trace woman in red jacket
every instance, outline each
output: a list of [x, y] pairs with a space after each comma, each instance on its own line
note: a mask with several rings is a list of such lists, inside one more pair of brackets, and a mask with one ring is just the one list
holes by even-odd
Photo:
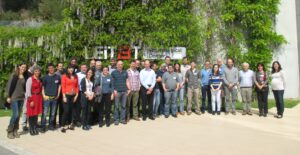
[[37, 126], [38, 119], [38, 115], [42, 113], [42, 104], [43, 100], [42, 95], [42, 83], [40, 79], [41, 71], [40, 67], [36, 66], [33, 69], [34, 73], [33, 76], [28, 79], [26, 83], [26, 94], [27, 100], [26, 104], [27, 108], [27, 114], [29, 122], [30, 130], [30, 134], [33, 135], [38, 135]]
[[68, 66], [67, 73], [62, 76], [61, 85], [62, 85], [63, 103], [64, 101], [63, 108], [62, 127], [61, 132], [65, 133], [66, 131], [66, 130], [65, 126], [68, 125], [68, 129], [73, 130], [74, 130], [74, 126], [70, 125], [72, 122], [72, 111], [75, 103], [77, 99], [79, 90], [78, 89], [78, 78], [76, 75], [72, 66]]

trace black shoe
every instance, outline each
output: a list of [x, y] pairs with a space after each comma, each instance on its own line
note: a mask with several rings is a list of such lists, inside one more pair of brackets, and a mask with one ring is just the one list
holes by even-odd
[[267, 114], [262, 115], [265, 117], [267, 117]]
[[220, 111], [219, 112], [218, 110], [217, 115], [220, 115]]
[[89, 125], [85, 126], [90, 130], [93, 128]]
[[49, 130], [54, 131], [55, 129], [55, 127], [53, 126], [49, 126]]
[[106, 127], [110, 127], [110, 123], [108, 123], [110, 122], [106, 123]]
[[90, 129], [86, 126], [83, 126], [82, 128], [83, 130], [88, 131]]
[[125, 121], [121, 121], [122, 124], [126, 125], [128, 123]]
[[165, 115], [165, 118], [168, 118], [169, 116], [170, 115]]
[[28, 127], [26, 126], [25, 126], [22, 128], [24, 132], [27, 132], [28, 131]]
[[156, 119], [152, 116], [150, 117], [149, 118], [149, 119], [154, 120]]
[[201, 111], [202, 114], [205, 114], [205, 111]]
[[283, 115], [278, 115], [277, 118], [279, 119], [283, 118]]
[[264, 115], [261, 113], [259, 113], [259, 117], [262, 117]]
[[103, 123], [99, 123], [99, 128], [102, 128], [104, 124]]
[[72, 125], [68, 127], [68, 129], [73, 130], [76, 128]]
[[45, 133], [46, 131], [46, 127], [42, 127], [41, 132], [41, 133]]
[[143, 119], [141, 120], [146, 121], [147, 119], [147, 117], [143, 117]]
[[66, 129], [64, 128], [62, 128], [61, 131], [62, 133], [66, 133]]
[[79, 128], [80, 128], [82, 124], [80, 122], [76, 122], [76, 125], [75, 126]]
[[215, 112], [213, 110], [212, 115], [215, 115]]

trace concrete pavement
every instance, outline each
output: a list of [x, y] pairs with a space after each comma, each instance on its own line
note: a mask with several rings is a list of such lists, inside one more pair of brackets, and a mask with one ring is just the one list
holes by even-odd
[[[292, 109], [285, 109], [285, 114], [283, 119], [279, 120], [270, 115], [266, 118], [256, 116], [242, 116], [240, 112], [235, 116], [231, 115], [225, 116], [222, 112], [221, 116], [214, 116], [206, 114], [199, 116], [195, 115], [187, 116], [180, 116], [176, 119], [171, 117], [167, 119], [163, 117], [159, 118], [154, 121], [138, 122], [131, 120], [128, 125], [123, 125], [99, 128], [98, 126], [94, 126], [92, 130], [87, 132], [78, 127], [73, 131], [68, 131], [64, 134], [59, 131], [49, 131], [38, 136], [22, 135], [20, 139], [8, 140], [5, 131], [9, 118], [7, 117], [0, 118], [0, 145], [18, 154], [56, 155], [99, 154], [117, 154], [146, 155], [161, 154], [163, 155], [170, 154], [174, 155], [179, 154], [200, 155], [221, 154], [227, 155], [254, 154], [265, 154], [280, 155], [284, 154], [295, 155], [300, 155], [300, 104], [298, 106]], [[275, 112], [275, 109], [271, 109], [270, 112]]]

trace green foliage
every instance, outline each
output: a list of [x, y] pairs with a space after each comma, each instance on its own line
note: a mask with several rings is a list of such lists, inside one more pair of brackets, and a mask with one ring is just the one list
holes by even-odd
[[224, 35], [224, 44], [228, 50], [227, 56], [230, 57], [236, 58], [239, 64], [245, 61], [249, 62], [253, 70], [255, 67], [257, 62], [261, 62], [265, 64], [265, 65], [269, 65], [272, 60], [272, 54], [275, 48], [282, 44], [286, 42], [283, 36], [276, 33], [274, 29], [274, 25], [275, 15], [279, 12], [278, 7], [281, 0], [233, 0], [229, 1], [224, 1], [223, 12], [222, 18], [225, 23], [226, 28], [225, 29], [226, 31]]

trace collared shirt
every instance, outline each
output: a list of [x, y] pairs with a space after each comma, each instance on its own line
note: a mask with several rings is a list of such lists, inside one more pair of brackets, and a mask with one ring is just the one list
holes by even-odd
[[243, 70], [242, 69], [239, 73], [239, 80], [241, 89], [243, 87], [252, 87], [254, 83], [254, 72], [251, 70], [247, 70], [246, 72]]
[[211, 73], [211, 69], [202, 69], [201, 72], [201, 84], [202, 86], [206, 86], [209, 85], [209, 77]]
[[184, 82], [185, 80], [185, 75], [187, 71], [191, 68], [191, 66], [187, 64], [183, 64], [182, 66], [181, 64], [181, 70], [180, 68], [181, 72], [181, 73], [183, 77]]
[[147, 89], [150, 87], [148, 86], [149, 84], [151, 88], [154, 88], [156, 81], [156, 76], [155, 72], [151, 69], [148, 69], [144, 68], [140, 73], [140, 79], [142, 86], [143, 86]]
[[127, 81], [128, 76], [127, 71], [123, 70], [122, 71], [116, 70], [114, 70], [111, 75], [113, 80], [114, 90], [115, 90], [119, 92], [126, 92], [127, 90], [126, 79]]
[[239, 80], [239, 76], [238, 78], [239, 74], [238, 69], [234, 67], [230, 68], [226, 67], [224, 71], [224, 79], [223, 79], [226, 86], [228, 86], [230, 84], [237, 85]]
[[196, 69], [192, 70], [193, 69], [189, 69], [186, 74], [186, 79], [188, 79], [188, 86], [189, 88], [193, 88], [195, 89], [199, 88], [200, 84], [201, 74], [201, 72]]
[[95, 71], [94, 82], [95, 86], [96, 86], [100, 85], [99, 80], [100, 82], [100, 78], [102, 74], [101, 70], [97, 70]]
[[78, 82], [79, 90], [82, 91], [81, 86], [80, 87], [81, 83], [80, 83], [82, 79], [86, 77], [86, 74], [85, 74], [81, 72], [77, 73], [76, 73], [78, 78]]
[[128, 75], [128, 79], [130, 84], [130, 89], [133, 91], [139, 91], [141, 86], [140, 82], [139, 71], [137, 70], [128, 69], [127, 71]]
[[227, 65], [223, 64], [219, 67], [219, 71], [220, 75], [224, 76], [224, 74], [226, 66]]

